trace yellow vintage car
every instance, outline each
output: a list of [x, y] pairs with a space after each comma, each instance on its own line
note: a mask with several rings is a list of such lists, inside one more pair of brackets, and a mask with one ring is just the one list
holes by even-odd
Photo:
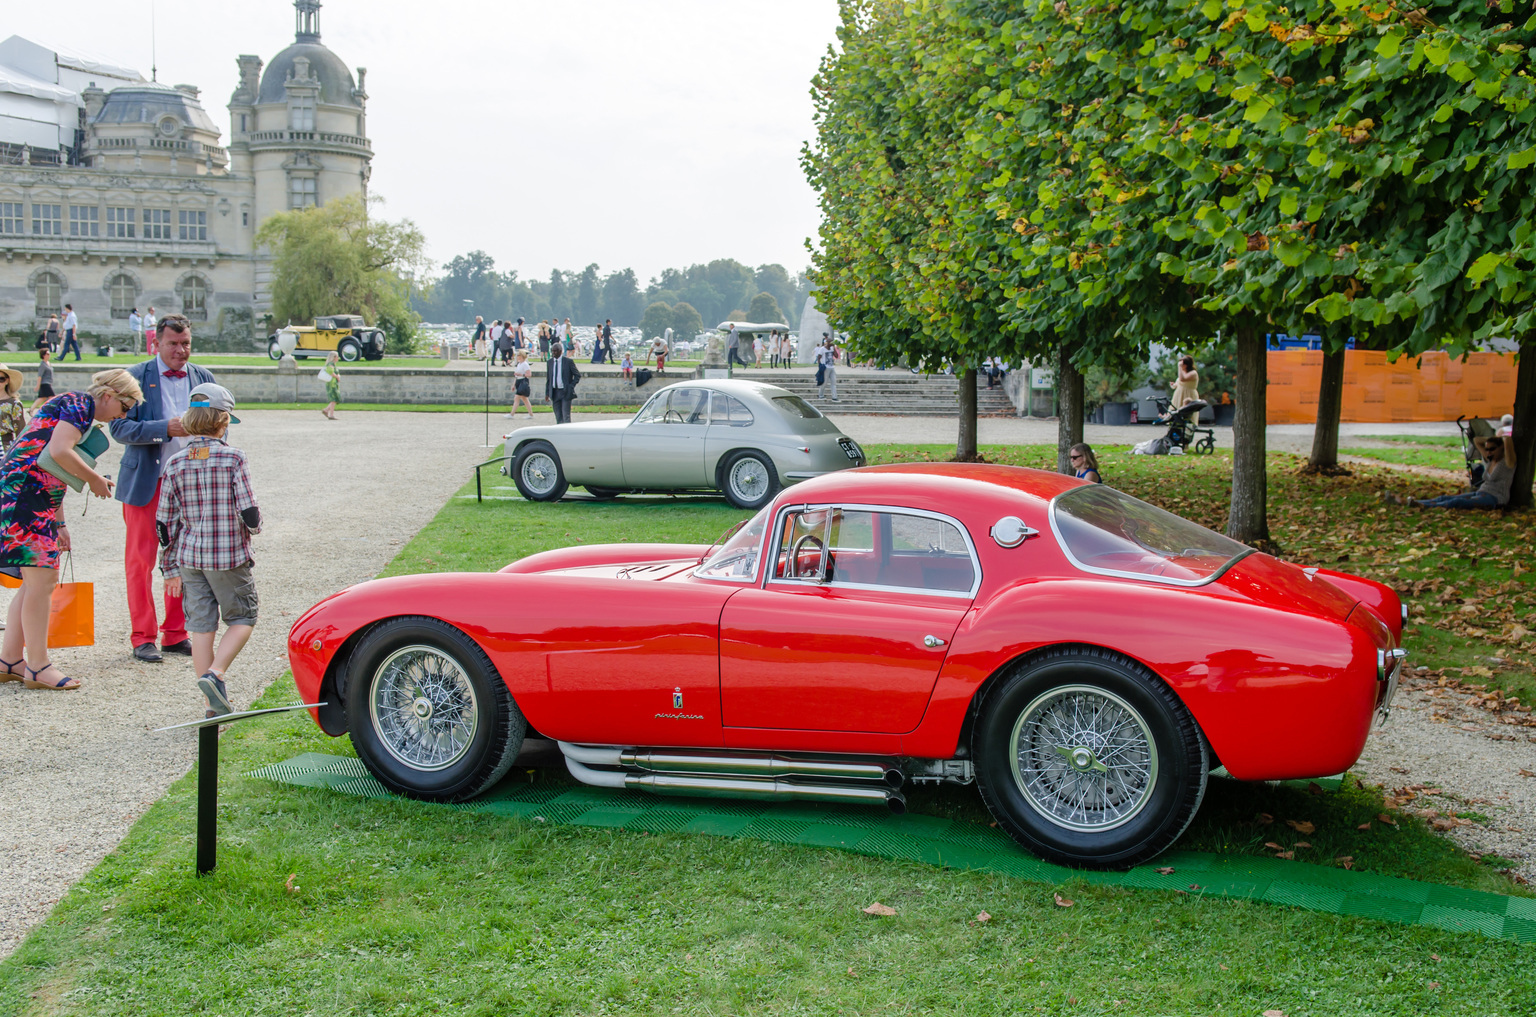
[[288, 325], [274, 332], [269, 338], [269, 356], [274, 360], [280, 360], [285, 353], [292, 353], [297, 360], [312, 357], [324, 357], [331, 351], [337, 352], [341, 361], [354, 362], [361, 359], [378, 360], [384, 356], [385, 336], [379, 328], [368, 326], [360, 315], [334, 315], [315, 318], [313, 326]]

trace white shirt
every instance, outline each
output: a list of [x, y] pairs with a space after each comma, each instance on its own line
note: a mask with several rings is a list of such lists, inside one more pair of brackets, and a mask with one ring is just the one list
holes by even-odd
[[562, 366], [563, 362], [566, 358], [563, 356], [554, 359], [551, 365], [551, 385], [553, 390], [558, 391], [563, 391], [564, 387], [565, 373]]
[[[165, 419], [182, 416], [189, 409], [191, 385], [190, 373], [180, 378], [166, 377], [164, 373], [170, 369], [158, 355], [155, 360], [155, 369], [160, 372], [159, 382], [161, 391], [162, 414]], [[186, 438], [171, 438], [165, 444], [161, 460], [162, 465], [168, 462], [171, 456], [180, 451], [187, 443]]]
[[66, 315], [62, 327], [66, 330], [77, 329], [77, 318], [74, 311], [70, 310]]
[[141, 316], [136, 313], [129, 313], [128, 323], [131, 330], [137, 332], [141, 330], [143, 326], [143, 320]]
[[835, 349], [823, 346], [817, 348], [816, 355], [817, 363], [825, 365], [828, 369], [835, 368]]
[[156, 328], [156, 316], [151, 312], [145, 315], [143, 319], [143, 325], [146, 330], [150, 330]]
[[530, 378], [533, 371], [532, 364], [525, 360], [515, 364], [513, 371], [514, 378]]

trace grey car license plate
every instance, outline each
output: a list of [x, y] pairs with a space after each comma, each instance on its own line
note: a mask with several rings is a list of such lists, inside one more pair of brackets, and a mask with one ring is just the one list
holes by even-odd
[[855, 442], [847, 438], [839, 438], [839, 444], [849, 459], [856, 461], [861, 458], [861, 452]]

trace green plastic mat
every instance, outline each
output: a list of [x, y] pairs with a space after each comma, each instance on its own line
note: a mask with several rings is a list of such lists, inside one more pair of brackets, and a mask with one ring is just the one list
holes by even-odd
[[[990, 872], [1053, 885], [1076, 879], [1091, 883], [1234, 898], [1455, 931], [1471, 931], [1521, 942], [1536, 942], [1536, 900], [1276, 859], [1173, 851], [1128, 872], [1077, 870], [1043, 861], [1023, 851], [999, 829], [917, 814], [895, 816], [882, 810], [809, 804], [765, 804], [718, 799], [670, 798], [584, 786], [504, 784], [485, 797], [454, 805], [416, 804], [558, 824], [654, 832], [708, 834], [844, 850], [865, 855]], [[393, 797], [356, 758], [307, 753], [248, 774], [277, 782], [375, 798]]]

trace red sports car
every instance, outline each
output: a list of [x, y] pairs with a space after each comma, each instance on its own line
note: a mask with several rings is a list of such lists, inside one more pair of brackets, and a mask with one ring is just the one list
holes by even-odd
[[662, 794], [778, 797], [904, 806], [902, 787], [913, 782], [974, 782], [997, 821], [1031, 852], [1070, 864], [1126, 868], [1168, 848], [1192, 820], [1216, 766], [1245, 781], [1339, 774], [1359, 757], [1374, 714], [1384, 715], [1401, 671], [1402, 604], [1390, 588], [1356, 576], [1290, 565], [1120, 492], [1048, 472], [988, 465], [928, 464], [843, 471], [790, 487], [720, 545], [590, 545], [536, 554], [490, 574], [425, 574], [360, 583], [321, 602], [293, 625], [289, 653], [299, 688], [327, 734], [350, 733], [359, 756], [381, 783], [401, 793], [447, 802], [468, 799], [501, 779], [529, 736], [556, 740], [577, 780]]

